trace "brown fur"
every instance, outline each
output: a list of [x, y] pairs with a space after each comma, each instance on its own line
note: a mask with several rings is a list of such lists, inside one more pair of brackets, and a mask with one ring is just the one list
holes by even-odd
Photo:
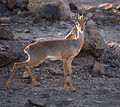
[[37, 66], [41, 63], [47, 59], [59, 60], [63, 61], [64, 69], [64, 80], [65, 82], [64, 87], [65, 91], [68, 91], [67, 84], [67, 67], [69, 71], [70, 81], [70, 87], [71, 91], [73, 91], [75, 90], [72, 84], [72, 72], [71, 65], [72, 61], [76, 55], [80, 52], [82, 45], [83, 47], [84, 39], [84, 34], [80, 33], [81, 27], [83, 27], [84, 21], [82, 20], [76, 23], [79, 23], [79, 25], [76, 24], [77, 32], [77, 38], [75, 39], [69, 39], [57, 40], [53, 40], [37, 42], [31, 44], [27, 46], [24, 50], [24, 51], [28, 56], [28, 60], [23, 62], [18, 62], [14, 64], [12, 72], [9, 79], [7, 83], [7, 87], [10, 88], [12, 85], [13, 75], [14, 77], [15, 72], [18, 68], [25, 67], [26, 71], [27, 70], [34, 85], [38, 85], [38, 83], [33, 76], [29, 68], [29, 66]]

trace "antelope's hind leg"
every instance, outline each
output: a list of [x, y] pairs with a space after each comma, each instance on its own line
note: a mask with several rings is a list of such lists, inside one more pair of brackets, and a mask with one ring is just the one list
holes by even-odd
[[39, 85], [38, 81], [35, 80], [34, 75], [33, 77], [31, 70], [30, 72], [29, 66], [26, 66], [25, 68], [28, 72], [32, 81], [33, 85], [37, 86], [38, 85]]
[[15, 74], [16, 70], [27, 65], [29, 63], [27, 62], [17, 62], [19, 63], [14, 63], [14, 65], [9, 79], [6, 85], [9, 89], [10, 88], [12, 87], [12, 81]]
[[[10, 77], [7, 83], [7, 85], [6, 85], [8, 88], [11, 88], [12, 87], [12, 81], [15, 74], [15, 73], [17, 69], [22, 68], [22, 67], [26, 67], [26, 66], [33, 66], [36, 63], [36, 60], [31, 60], [29, 61], [29, 60], [28, 61], [24, 61], [24, 62], [18, 62], [14, 64]], [[32, 78], [34, 78], [33, 75]], [[31, 73], [31, 75], [33, 74]], [[33, 79], [33, 80], [35, 80]]]

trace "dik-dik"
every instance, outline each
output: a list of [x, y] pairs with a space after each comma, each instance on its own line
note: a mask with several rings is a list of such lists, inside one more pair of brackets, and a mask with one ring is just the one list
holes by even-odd
[[37, 66], [41, 63], [47, 59], [58, 60], [59, 60], [63, 61], [64, 69], [64, 87], [65, 91], [68, 91], [67, 84], [67, 69], [68, 67], [69, 75], [69, 79], [70, 87], [71, 91], [75, 91], [75, 88], [73, 87], [72, 80], [72, 72], [71, 65], [72, 61], [74, 58], [80, 51], [84, 43], [84, 30], [86, 19], [85, 19], [81, 16], [77, 18], [74, 21], [77, 30], [77, 34], [76, 38], [66, 39], [59, 40], [55, 40], [41, 41], [33, 43], [27, 46], [24, 50], [25, 53], [27, 54], [28, 58], [27, 60], [23, 62], [19, 62], [15, 63], [13, 67], [12, 72], [9, 79], [7, 83], [7, 87], [10, 88], [12, 87], [12, 81], [16, 70], [22, 67], [26, 67], [25, 68], [28, 72], [32, 81], [32, 82], [34, 85], [38, 85], [38, 83], [33, 76], [32, 73], [29, 68], [31, 66]]

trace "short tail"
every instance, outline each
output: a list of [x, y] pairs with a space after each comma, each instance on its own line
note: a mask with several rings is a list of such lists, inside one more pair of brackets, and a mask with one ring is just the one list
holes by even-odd
[[25, 53], [29, 56], [28, 52], [29, 48], [28, 45], [24, 50]]

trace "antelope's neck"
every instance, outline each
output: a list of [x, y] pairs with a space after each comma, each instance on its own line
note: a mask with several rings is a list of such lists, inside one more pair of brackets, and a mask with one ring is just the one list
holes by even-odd
[[81, 31], [81, 33], [78, 29], [77, 32], [77, 37], [83, 45], [84, 42], [84, 31]]

